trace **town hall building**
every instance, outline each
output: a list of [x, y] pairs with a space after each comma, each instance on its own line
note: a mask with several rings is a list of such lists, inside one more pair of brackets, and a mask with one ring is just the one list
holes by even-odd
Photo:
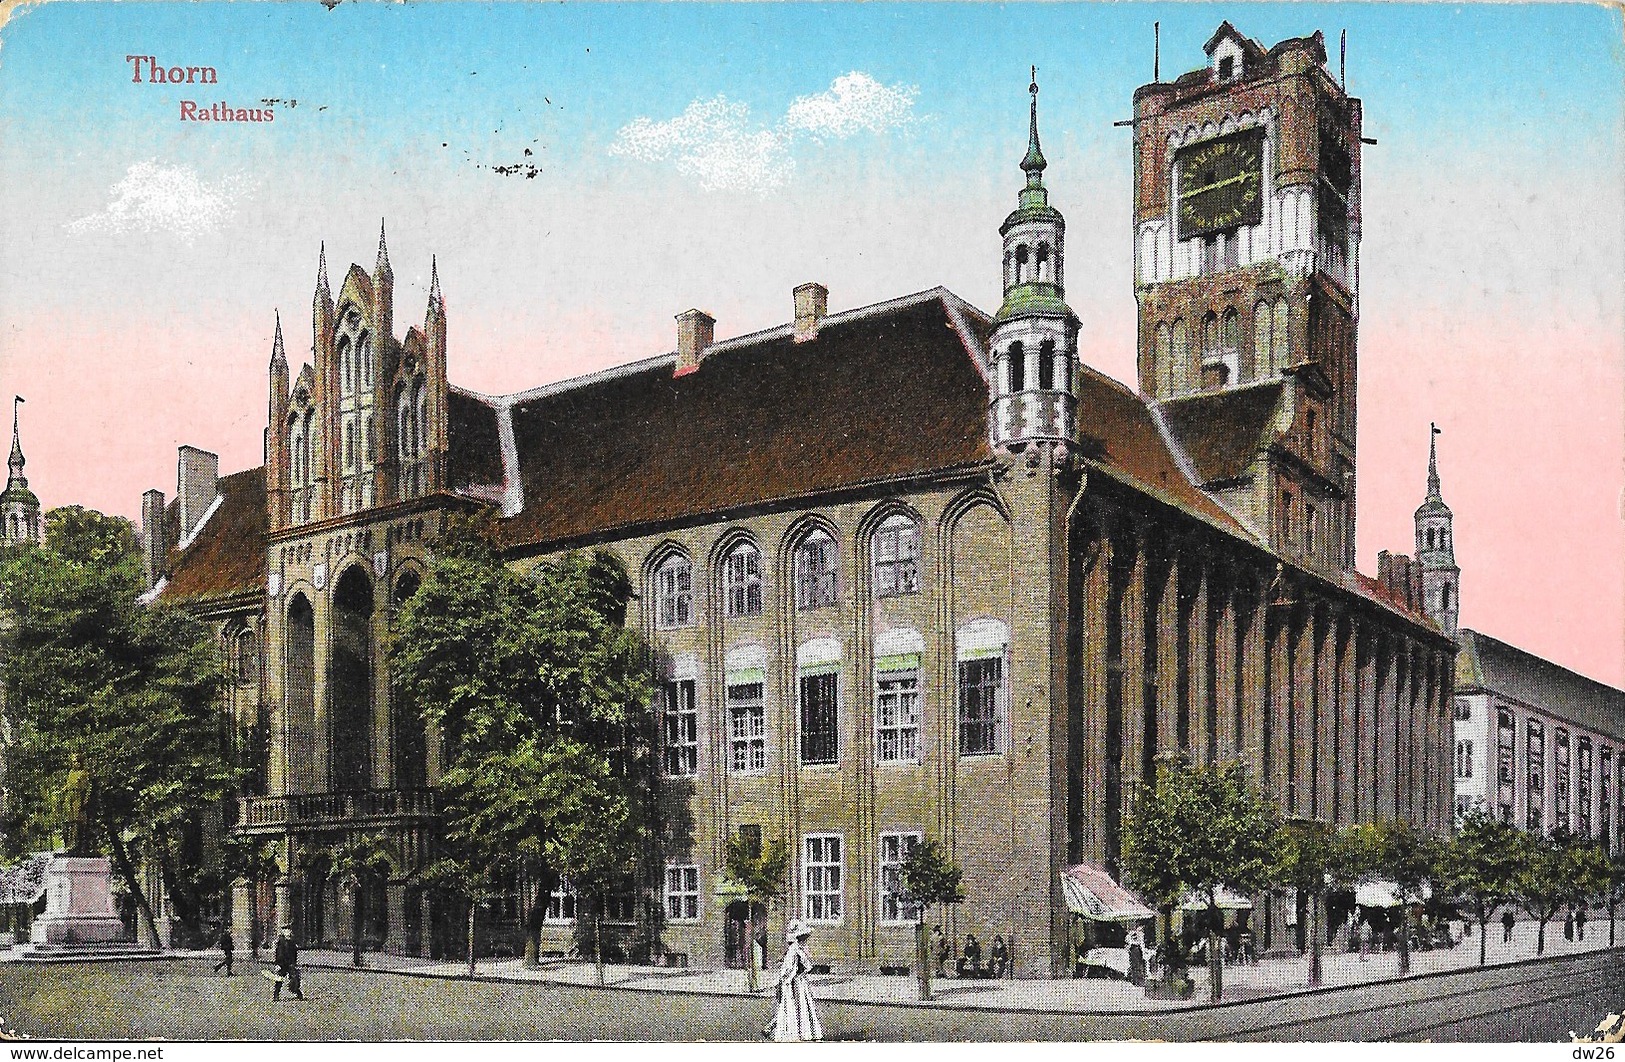
[[[1354, 570], [1361, 110], [1328, 73], [1321, 34], [1263, 47], [1224, 23], [1209, 41], [1205, 66], [1135, 92], [1134, 289], [1140, 320], [1136, 387], [1098, 372], [1098, 345], [1066, 303], [1066, 228], [1040, 142], [1036, 83], [1016, 207], [1001, 223], [1003, 303], [990, 313], [941, 288], [838, 311], [820, 283], [796, 286], [785, 325], [725, 339], [702, 310], [678, 314], [675, 351], [513, 395], [483, 396], [449, 382], [453, 336], [436, 269], [422, 319], [397, 338], [391, 264], [382, 234], [371, 272], [354, 264], [333, 282], [322, 254], [311, 313], [313, 362], [292, 373], [279, 324], [270, 362], [264, 466], [222, 476], [212, 454], [183, 447], [175, 499], [150, 491], [144, 505], [146, 563], [157, 599], [183, 603], [216, 623], [236, 677], [225, 704], [253, 778], [233, 828], [275, 842], [283, 874], [248, 903], [307, 942], [347, 940], [349, 902], [364, 904], [365, 935], [403, 953], [444, 952], [459, 930], [418, 877], [435, 852], [441, 744], [412, 709], [393, 702], [383, 644], [397, 608], [421, 583], [446, 514], [484, 506], [498, 513], [507, 559], [520, 571], [572, 549], [603, 546], [622, 558], [637, 587], [632, 618], [655, 649], [661, 801], [672, 827], [615, 912], [653, 961], [713, 967], [745, 961], [748, 909], [719, 887], [728, 838], [781, 838], [792, 855], [785, 911], [817, 926], [819, 961], [847, 971], [911, 966], [913, 917], [894, 893], [898, 865], [923, 837], [938, 840], [963, 870], [966, 899], [948, 914], [948, 932], [1008, 940], [1018, 976], [1050, 976], [1072, 970], [1069, 867], [1120, 875], [1123, 822], [1162, 755], [1241, 760], [1287, 814], [1338, 823], [1400, 818], [1437, 831], [1450, 827], [1450, 712], [1455, 645], [1406, 584]], [[394, 869], [350, 899], [323, 863], [334, 844], [364, 832], [389, 837]], [[575, 903], [566, 882], [554, 896], [543, 947], [566, 950]], [[1264, 933], [1292, 921], [1279, 898], [1259, 898]]]

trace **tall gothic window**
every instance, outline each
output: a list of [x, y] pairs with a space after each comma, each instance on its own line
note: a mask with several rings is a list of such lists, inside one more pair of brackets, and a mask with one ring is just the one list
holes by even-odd
[[740, 617], [760, 615], [763, 609], [760, 552], [754, 544], [746, 542], [735, 546], [726, 556], [724, 564], [727, 616]]
[[693, 620], [692, 569], [687, 557], [677, 554], [664, 560], [656, 572], [656, 586], [657, 628], [670, 629], [689, 625]]

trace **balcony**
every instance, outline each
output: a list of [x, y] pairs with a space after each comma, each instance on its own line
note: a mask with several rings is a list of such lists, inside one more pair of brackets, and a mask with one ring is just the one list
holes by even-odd
[[435, 820], [434, 790], [421, 788], [248, 797], [240, 798], [236, 831], [249, 834], [276, 833], [290, 830], [404, 825], [429, 823]]

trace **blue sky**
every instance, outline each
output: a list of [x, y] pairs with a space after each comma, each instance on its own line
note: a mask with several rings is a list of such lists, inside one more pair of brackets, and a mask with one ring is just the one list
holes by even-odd
[[[1130, 134], [1131, 92], [1151, 77], [1152, 23], [1161, 21], [1163, 78], [1203, 65], [1202, 45], [1223, 18], [1264, 44], [1322, 29], [1335, 73], [1339, 30], [1349, 30], [1348, 89], [1364, 100], [1366, 136], [1361, 309], [1360, 563], [1408, 545], [1431, 419], [1445, 425], [1446, 496], [1460, 517], [1466, 623], [1625, 682], [1625, 568], [1618, 515], [1625, 474], [1625, 26], [1618, 6], [1545, 4], [427, 3], [82, 2], [22, 7], [0, 31], [0, 247], [0, 384], [28, 396], [31, 480], [49, 505], [74, 501], [134, 516], [143, 488], [170, 485], [176, 443], [214, 448], [231, 470], [259, 463], [269, 337], [280, 310], [296, 366], [309, 342], [308, 310], [318, 247], [325, 241], [333, 271], [372, 262], [380, 217], [388, 217], [399, 331], [420, 317], [433, 254], [449, 301], [452, 380], [488, 392], [511, 391], [671, 349], [675, 314], [694, 305], [716, 314], [720, 337], [783, 323], [795, 283], [824, 281], [837, 311], [942, 284], [989, 310], [998, 303], [998, 228], [1021, 182], [1028, 65], [1038, 65], [1048, 186], [1068, 221], [1068, 298], [1084, 322], [1083, 358], [1120, 379], [1133, 380], [1135, 308], [1130, 272]], [[218, 69], [215, 87], [133, 85], [126, 53]], [[245, 107], [282, 99], [271, 125], [179, 122], [180, 99]], [[1527, 561], [1531, 541], [1574, 561], [1543, 570]], [[517, 164], [537, 167], [532, 179], [496, 171]]]

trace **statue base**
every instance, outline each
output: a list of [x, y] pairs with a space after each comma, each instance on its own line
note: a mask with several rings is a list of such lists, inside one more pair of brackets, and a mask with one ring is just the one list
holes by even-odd
[[119, 918], [112, 899], [110, 861], [104, 857], [84, 857], [55, 854], [44, 870], [45, 911], [34, 919], [29, 940], [35, 945], [96, 945], [122, 942], [125, 935], [123, 921]]

